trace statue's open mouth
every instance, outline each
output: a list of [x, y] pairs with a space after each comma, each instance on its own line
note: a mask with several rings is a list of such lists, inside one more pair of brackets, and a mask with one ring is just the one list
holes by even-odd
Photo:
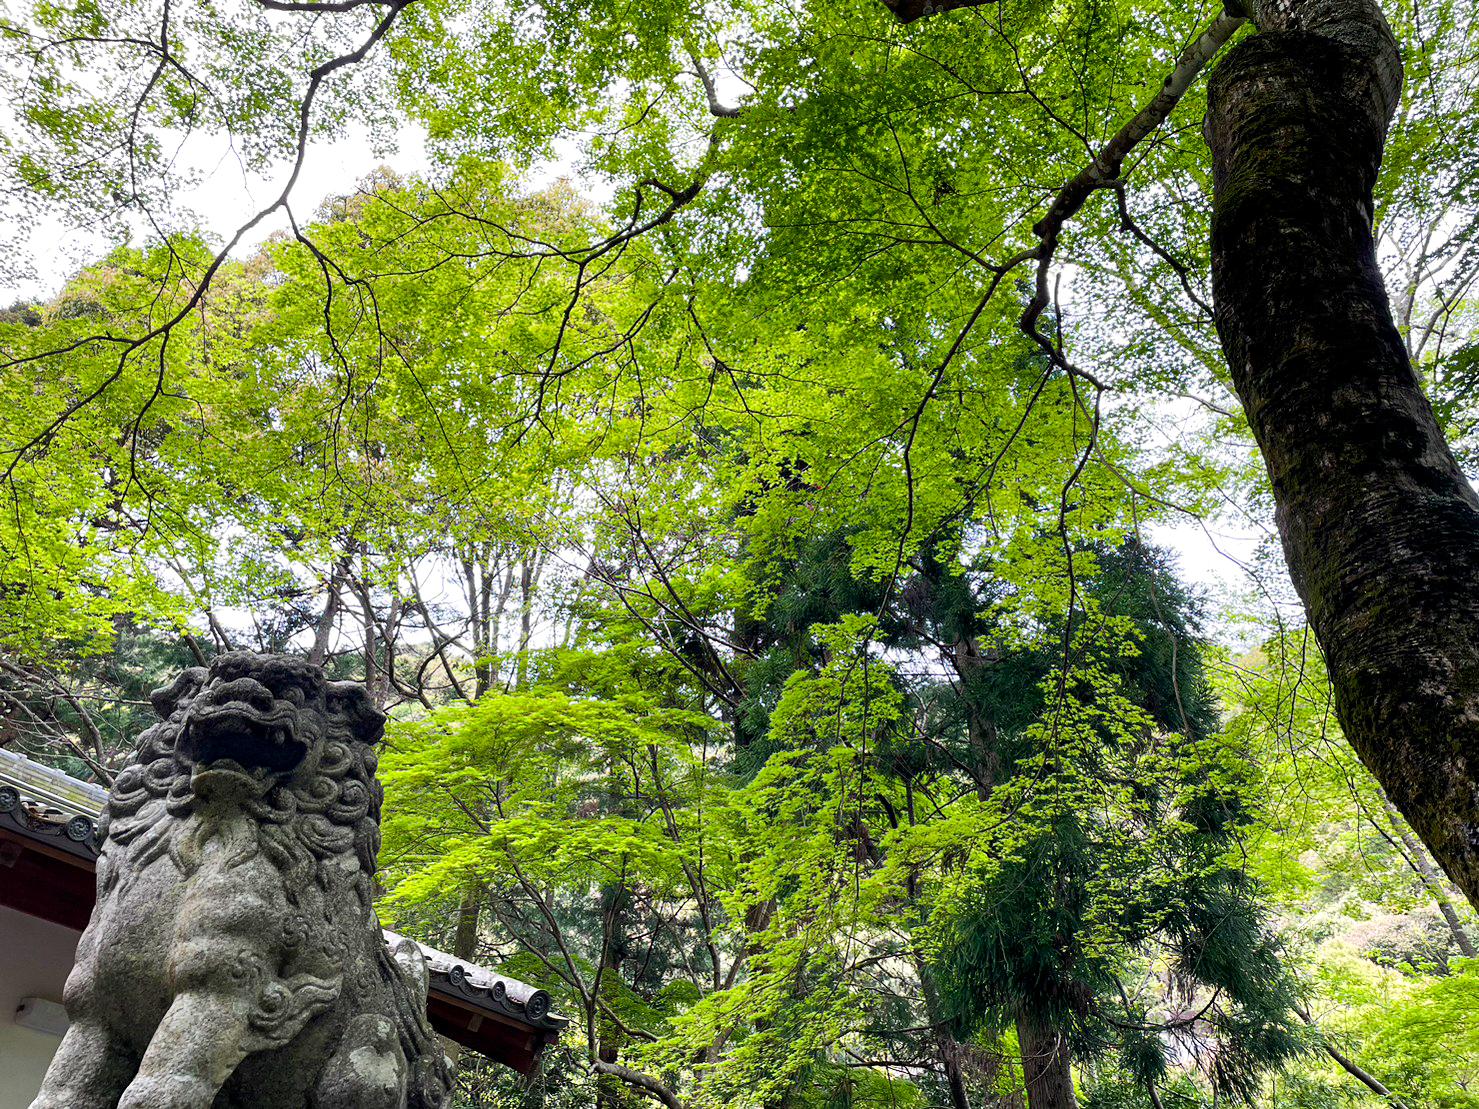
[[179, 742], [181, 750], [195, 763], [197, 771], [208, 769], [232, 770], [259, 778], [294, 771], [305, 758], [308, 746], [297, 735], [295, 715], [290, 708], [265, 713], [243, 701], [230, 701], [223, 704], [195, 706], [190, 713]]

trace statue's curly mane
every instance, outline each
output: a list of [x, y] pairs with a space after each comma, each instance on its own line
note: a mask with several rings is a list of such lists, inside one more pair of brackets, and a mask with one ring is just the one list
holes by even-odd
[[[325, 712], [323, 752], [313, 778], [276, 785], [260, 798], [243, 806], [259, 825], [259, 847], [283, 874], [288, 891], [327, 890], [325, 867], [332, 862], [336, 878], [344, 875], [343, 857], [352, 854], [359, 866], [355, 889], [368, 906], [379, 843], [379, 819], [383, 790], [375, 775], [378, 759], [373, 746], [383, 729], [377, 720], [364, 726], [364, 734], [354, 735], [354, 718]], [[171, 706], [169, 715], [142, 734], [134, 757], [118, 776], [105, 815], [108, 838], [135, 851], [159, 838], [151, 830], [169, 837], [180, 834], [183, 818], [191, 810], [190, 765], [175, 753], [193, 686], [201, 684], [202, 672], [189, 669], [155, 700]]]

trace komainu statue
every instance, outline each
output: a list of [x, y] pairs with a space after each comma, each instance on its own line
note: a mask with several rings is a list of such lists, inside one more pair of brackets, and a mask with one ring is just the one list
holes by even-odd
[[64, 994], [71, 1024], [32, 1109], [431, 1109], [444, 1103], [450, 1084], [449, 1066], [425, 1017], [427, 972], [414, 943], [388, 950], [371, 905], [381, 791], [374, 774], [384, 718], [357, 684], [328, 682], [319, 668], [288, 657], [230, 654], [184, 673], [150, 698], [163, 720], [142, 734], [136, 756], [118, 777], [105, 812], [96, 906]]

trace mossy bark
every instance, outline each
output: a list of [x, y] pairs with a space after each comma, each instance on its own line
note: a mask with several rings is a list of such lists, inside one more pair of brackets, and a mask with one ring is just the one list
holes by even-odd
[[481, 905], [482, 891], [480, 883], [471, 880], [464, 889], [459, 907], [451, 954], [462, 960], [475, 961], [477, 956], [479, 918]]
[[1016, 1024], [1029, 1109], [1077, 1109], [1070, 1059], [1064, 1039], [1057, 1029], [1030, 1010], [1024, 1009], [1018, 1016]]
[[1213, 273], [1219, 331], [1235, 384], [1268, 468], [1288, 565], [1329, 666], [1337, 711], [1351, 743], [1460, 889], [1479, 904], [1479, 499], [1451, 455], [1395, 327], [1377, 262], [1372, 228], [1373, 190], [1402, 79], [1398, 48], [1374, 0], [1247, 0], [1245, 10], [1261, 31], [1232, 50], [1211, 79], [1207, 134], [1214, 165]]

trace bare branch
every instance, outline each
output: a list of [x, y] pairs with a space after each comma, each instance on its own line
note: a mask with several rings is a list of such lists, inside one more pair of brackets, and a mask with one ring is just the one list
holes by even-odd
[[689, 50], [689, 57], [694, 67], [694, 73], [699, 79], [705, 91], [710, 112], [713, 116], [721, 118], [735, 118], [741, 114], [741, 107], [723, 105], [718, 98], [715, 82], [710, 72], [694, 50]]
[[622, 1065], [598, 1059], [591, 1063], [593, 1072], [613, 1076], [662, 1103], [670, 1109], [687, 1109], [686, 1104], [668, 1087], [657, 1079]]
[[1223, 13], [1181, 53], [1158, 93], [1095, 154], [1092, 161], [1061, 187], [1047, 213], [1032, 228], [1041, 242], [1036, 290], [1022, 322], [1023, 330], [1035, 336], [1037, 321], [1050, 303], [1048, 275], [1063, 225], [1074, 216], [1096, 190], [1118, 186], [1123, 163], [1133, 150], [1168, 118], [1195, 79], [1245, 21], [1240, 17]]
[[99, 384], [69, 404], [28, 442], [10, 451], [11, 460], [0, 475], [0, 482], [9, 482], [24, 459], [45, 445], [78, 411], [94, 402], [121, 379], [132, 355], [156, 339], [166, 342], [176, 326], [198, 307], [220, 269], [248, 233], [279, 209], [286, 209], [305, 163], [315, 102], [325, 80], [340, 69], [359, 63], [389, 32], [400, 12], [415, 0], [381, 0], [388, 10], [357, 48], [326, 61], [310, 72], [308, 85], [299, 106], [294, 159], [289, 177], [277, 197], [246, 220], [209, 262], [183, 305], [166, 319], [133, 338], [103, 332], [56, 348], [0, 362], [0, 369], [15, 369], [94, 344], [114, 344], [120, 347], [117, 365]]

